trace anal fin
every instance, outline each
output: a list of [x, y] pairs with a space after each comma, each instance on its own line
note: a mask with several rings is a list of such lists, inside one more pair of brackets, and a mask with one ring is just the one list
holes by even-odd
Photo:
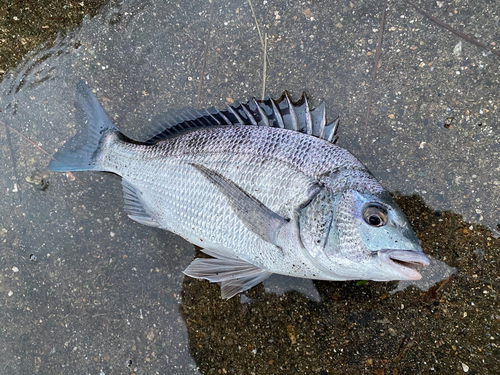
[[124, 179], [122, 179], [122, 184], [124, 196], [124, 209], [128, 214], [129, 218], [142, 224], [153, 227], [160, 227], [160, 224], [153, 219], [145, 210], [141, 202], [139, 197], [142, 193]]
[[199, 258], [194, 260], [183, 272], [187, 276], [200, 279], [206, 279], [212, 282], [220, 283], [221, 287], [221, 295], [223, 299], [228, 299], [239, 293], [246, 291], [269, 277], [272, 273], [268, 272], [241, 259], [231, 256], [226, 256], [222, 251], [211, 251], [204, 248], [202, 251], [214, 257], [215, 258]]

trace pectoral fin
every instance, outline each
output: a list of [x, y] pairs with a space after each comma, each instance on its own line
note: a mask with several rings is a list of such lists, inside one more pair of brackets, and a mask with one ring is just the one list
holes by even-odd
[[272, 274], [266, 271], [232, 255], [226, 254], [221, 251], [213, 251], [206, 249], [201, 250], [215, 258], [197, 258], [182, 272], [186, 275], [195, 278], [206, 279], [212, 282], [220, 283], [221, 287], [221, 295], [223, 299], [228, 299], [239, 293], [247, 290], [258, 284], [270, 276]]
[[276, 236], [282, 226], [291, 220], [282, 217], [271, 210], [261, 202], [234, 183], [220, 174], [210, 169], [198, 164], [190, 164], [195, 168], [217, 187], [220, 192], [226, 197], [232, 209], [245, 226], [264, 240], [275, 245], [276, 245]]
[[122, 179], [122, 183], [124, 195], [124, 208], [130, 218], [144, 225], [155, 227], [160, 227], [160, 224], [153, 219], [146, 211], [141, 203], [141, 199], [142, 193], [127, 181], [124, 179]]

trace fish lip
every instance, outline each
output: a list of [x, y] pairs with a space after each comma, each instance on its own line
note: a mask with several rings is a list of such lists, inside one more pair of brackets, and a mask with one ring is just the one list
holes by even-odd
[[395, 269], [403, 276], [405, 280], [420, 280], [422, 276], [414, 267], [424, 267], [430, 265], [430, 260], [428, 256], [422, 252], [413, 250], [406, 250], [387, 249], [378, 251], [378, 255], [381, 260]]

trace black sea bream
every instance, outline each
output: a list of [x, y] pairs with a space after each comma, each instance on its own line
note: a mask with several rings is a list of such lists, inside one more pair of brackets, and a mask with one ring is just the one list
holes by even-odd
[[338, 120], [327, 125], [324, 104], [311, 111], [304, 95], [298, 103], [292, 103], [286, 93], [280, 99], [252, 100], [245, 104], [236, 103], [223, 110], [212, 108], [207, 110], [185, 109], [149, 130], [143, 141], [132, 140], [124, 135], [114, 126], [89, 88], [80, 80], [76, 95], [76, 121], [85, 128], [66, 143], [55, 155], [48, 167], [54, 171], [104, 171], [116, 173], [122, 177], [126, 211], [131, 219], [143, 224], [171, 231], [203, 249], [211, 258], [195, 259], [183, 273], [189, 276], [221, 283], [222, 297], [229, 298], [256, 285], [273, 273], [311, 279], [332, 280], [414, 280], [422, 277], [414, 266], [430, 264], [405, 216], [388, 193], [365, 167], [349, 152], [335, 145]]

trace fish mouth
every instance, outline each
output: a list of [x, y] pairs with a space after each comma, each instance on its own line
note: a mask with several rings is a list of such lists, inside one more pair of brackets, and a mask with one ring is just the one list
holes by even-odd
[[402, 250], [386, 249], [378, 251], [378, 256], [382, 261], [398, 271], [404, 277], [403, 280], [419, 280], [423, 277], [417, 270], [417, 268], [428, 266], [430, 263], [430, 259], [423, 252], [419, 252], [412, 250]]

